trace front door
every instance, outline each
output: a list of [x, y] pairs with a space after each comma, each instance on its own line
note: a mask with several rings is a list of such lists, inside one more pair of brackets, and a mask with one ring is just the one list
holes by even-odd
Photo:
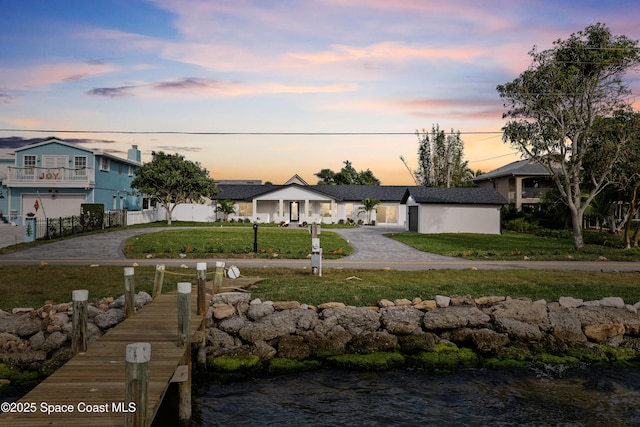
[[298, 222], [299, 220], [299, 203], [297, 202], [291, 202], [290, 205], [290, 221], [293, 222]]
[[419, 213], [418, 206], [409, 206], [408, 214], [409, 216], [409, 231], [412, 232], [418, 232], [419, 230]]

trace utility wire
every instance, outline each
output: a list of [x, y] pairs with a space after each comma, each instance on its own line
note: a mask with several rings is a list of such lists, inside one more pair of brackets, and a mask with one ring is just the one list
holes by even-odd
[[[205, 131], [201, 132], [185, 131], [128, 131], [106, 130], [65, 130], [43, 129], [6, 129], [0, 129], [0, 132], [22, 132], [45, 133], [76, 133], [99, 134], [157, 134], [180, 135], [211, 135], [215, 136], [236, 135], [265, 136], [338, 136], [383, 135], [415, 135], [416, 131], [410, 132], [221, 132]], [[459, 132], [461, 134], [471, 135], [472, 134], [502, 134], [502, 131], [471, 131], [469, 132]], [[459, 134], [456, 131], [452, 134]], [[444, 132], [448, 134], [452, 132]]]

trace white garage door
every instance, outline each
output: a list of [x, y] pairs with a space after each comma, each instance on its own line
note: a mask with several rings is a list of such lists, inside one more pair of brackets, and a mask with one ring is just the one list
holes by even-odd
[[[35, 195], [23, 195], [23, 214], [30, 212], [36, 213], [36, 218], [45, 218], [45, 213], [48, 218], [64, 217], [80, 215], [80, 205], [86, 202], [86, 195], [64, 195], [56, 194], [54, 198], [49, 194], [38, 197]], [[39, 208], [37, 213], [34, 206], [36, 199], [38, 200]]]

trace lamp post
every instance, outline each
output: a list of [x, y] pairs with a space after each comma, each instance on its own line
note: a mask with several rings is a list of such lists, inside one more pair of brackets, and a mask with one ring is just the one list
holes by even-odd
[[254, 235], [253, 252], [256, 253], [258, 252], [258, 223], [256, 222], [255, 221], [253, 225]]

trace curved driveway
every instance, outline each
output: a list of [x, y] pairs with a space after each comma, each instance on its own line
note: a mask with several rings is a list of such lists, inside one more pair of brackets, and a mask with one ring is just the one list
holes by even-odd
[[[386, 233], [404, 232], [404, 228], [388, 226], [362, 227], [357, 228], [333, 229], [325, 230], [338, 233], [354, 247], [355, 253], [338, 260], [323, 260], [323, 268], [389, 268], [401, 270], [422, 270], [448, 268], [455, 269], [501, 269], [524, 268], [551, 269], [574, 269], [604, 271], [640, 271], [640, 263], [635, 262], [523, 261], [471, 261], [422, 252], [382, 235]], [[299, 268], [310, 267], [310, 260], [268, 259], [157, 259], [128, 259], [123, 254], [122, 249], [125, 239], [135, 235], [162, 231], [168, 228], [139, 228], [75, 237], [0, 256], [0, 264], [35, 264], [39, 263], [85, 265], [97, 264], [128, 265], [135, 263], [139, 265], [153, 265], [161, 263], [170, 266], [186, 265], [193, 268], [197, 262], [207, 262], [224, 261], [227, 265], [235, 265], [239, 267], [288, 267]], [[322, 233], [319, 238], [322, 244]]]

